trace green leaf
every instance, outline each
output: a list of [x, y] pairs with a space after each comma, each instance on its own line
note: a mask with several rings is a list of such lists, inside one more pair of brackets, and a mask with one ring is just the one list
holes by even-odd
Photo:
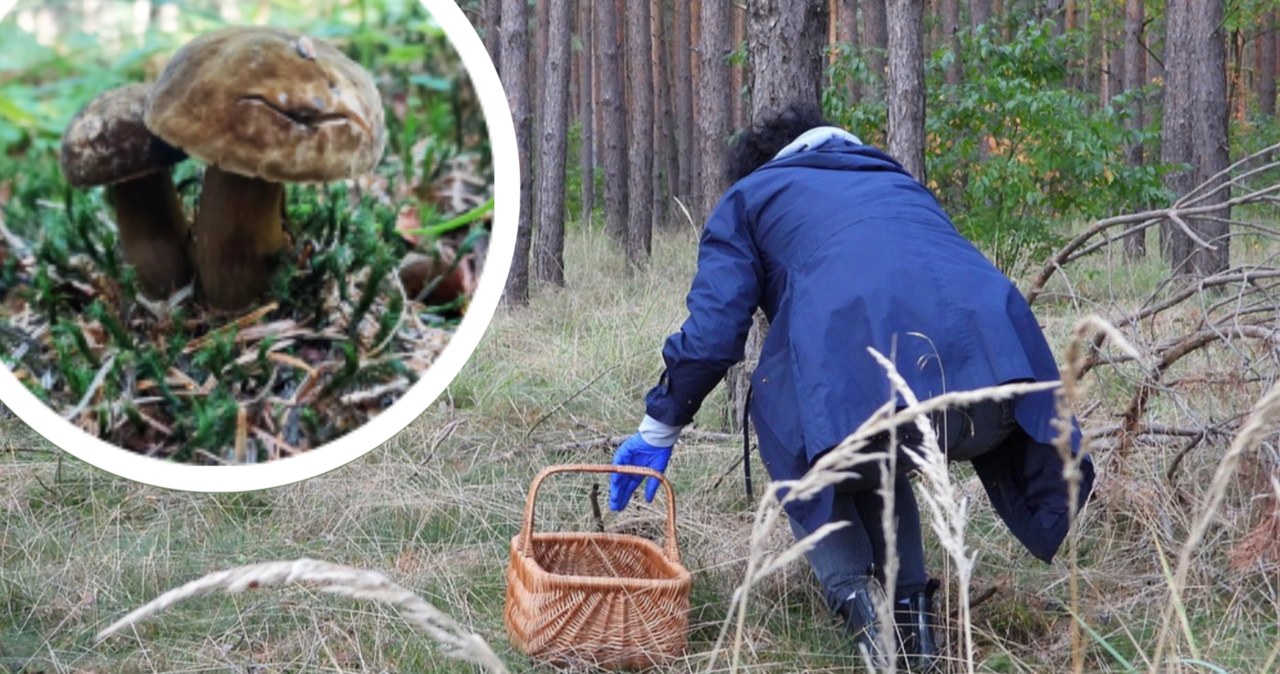
[[4, 118], [14, 125], [24, 127], [34, 127], [37, 121], [37, 117], [33, 114], [19, 106], [15, 101], [4, 93], [0, 93], [0, 117]]
[[453, 87], [452, 81], [446, 78], [422, 74], [415, 74], [408, 77], [408, 82], [415, 85], [421, 86], [429, 90], [443, 92], [451, 91]]

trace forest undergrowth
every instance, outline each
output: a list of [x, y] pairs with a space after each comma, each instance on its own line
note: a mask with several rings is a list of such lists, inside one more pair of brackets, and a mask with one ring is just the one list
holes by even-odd
[[[167, 589], [231, 566], [309, 557], [383, 572], [485, 639], [515, 672], [531, 666], [508, 645], [501, 622], [507, 546], [519, 528], [527, 485], [538, 469], [554, 463], [608, 462], [614, 442], [632, 431], [642, 412], [642, 395], [660, 374], [660, 341], [683, 320], [683, 291], [695, 260], [693, 233], [685, 226], [659, 235], [650, 271], [625, 277], [605, 236], [594, 232], [568, 239], [568, 289], [542, 291], [528, 308], [500, 311], [480, 347], [445, 395], [395, 440], [343, 468], [298, 485], [247, 494], [205, 495], [164, 491], [119, 480], [55, 452], [14, 419], [6, 419], [0, 447], [0, 566], [0, 664], [15, 672], [302, 671], [469, 671], [385, 607], [321, 595], [317, 590], [272, 590], [194, 600], [95, 644], [94, 633]], [[952, 467], [954, 496], [968, 500], [964, 545], [976, 556], [969, 592], [976, 672], [1068, 671], [1077, 652], [1084, 672], [1149, 671], [1167, 609], [1175, 609], [1160, 671], [1274, 672], [1280, 640], [1280, 557], [1275, 549], [1276, 434], [1246, 451], [1204, 539], [1189, 553], [1186, 585], [1170, 593], [1180, 548], [1210, 498], [1210, 483], [1242, 417], [1276, 378], [1265, 340], [1252, 357], [1255, 372], [1226, 356], [1253, 348], [1244, 342], [1221, 342], [1172, 365], [1146, 409], [1145, 431], [1123, 433], [1119, 416], [1144, 381], [1137, 363], [1095, 366], [1080, 380], [1080, 412], [1099, 470], [1095, 497], [1081, 515], [1076, 536], [1076, 599], [1066, 554], [1050, 566], [1032, 559], [1001, 526], [971, 470]], [[667, 470], [677, 490], [679, 547], [694, 577], [689, 657], [664, 671], [727, 671], [725, 653], [711, 656], [751, 557], [754, 511], [741, 486], [739, 436], [728, 432], [725, 395], [716, 390]], [[854, 665], [851, 643], [826, 612], [810, 570], [795, 560], [754, 583], [734, 645], [749, 671], [836, 671]], [[1105, 253], [1088, 257], [1050, 281], [1035, 306], [1061, 361], [1079, 318], [1094, 313], [1116, 324], [1149, 303], [1166, 275], [1159, 261], [1132, 262]], [[552, 480], [539, 500], [539, 527], [584, 530], [592, 525], [589, 477]], [[954, 569], [933, 534], [925, 534], [931, 572], [948, 579], [948, 671], [965, 672]], [[1161, 326], [1120, 330], [1141, 351], [1203, 318], [1201, 307], [1179, 307], [1160, 317]], [[658, 501], [604, 517], [611, 529], [658, 536], [662, 510]], [[776, 557], [793, 543], [783, 526], [755, 540], [756, 552]], [[1264, 263], [1275, 253], [1272, 241], [1236, 247], [1241, 264]]]

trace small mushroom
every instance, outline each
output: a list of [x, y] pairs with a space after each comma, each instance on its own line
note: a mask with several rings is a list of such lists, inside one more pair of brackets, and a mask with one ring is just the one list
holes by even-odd
[[107, 200], [114, 210], [124, 258], [136, 268], [144, 293], [156, 297], [166, 297], [190, 282], [193, 274], [188, 254], [188, 224], [170, 174], [170, 166], [186, 158], [183, 152], [167, 144], [148, 131], [143, 121], [144, 103], [149, 91], [149, 85], [132, 84], [102, 93], [76, 114], [69, 124], [61, 143], [60, 156], [61, 169], [68, 183], [75, 187], [105, 186]]
[[178, 50], [162, 72], [148, 100], [145, 121], [153, 133], [207, 164], [194, 225], [194, 254], [201, 293], [207, 302], [216, 308], [239, 309], [249, 305], [265, 291], [277, 257], [289, 244], [282, 219], [285, 182], [323, 183], [370, 173], [382, 156], [385, 141], [384, 114], [380, 98], [369, 74], [329, 43], [282, 29], [258, 27], [229, 27], [201, 36]]

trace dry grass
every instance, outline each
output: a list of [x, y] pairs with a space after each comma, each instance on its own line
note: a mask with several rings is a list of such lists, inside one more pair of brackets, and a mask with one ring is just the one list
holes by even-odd
[[450, 657], [474, 663], [495, 674], [506, 674], [507, 669], [483, 638], [468, 632], [449, 617], [412, 592], [390, 581], [382, 573], [348, 567], [310, 559], [301, 559], [289, 562], [270, 562], [243, 566], [213, 573], [166, 592], [111, 624], [96, 635], [95, 641], [100, 642], [182, 601], [221, 590], [231, 594], [276, 586], [302, 585], [322, 592], [361, 600], [381, 602], [400, 609], [408, 623], [426, 633], [430, 638], [449, 649], [446, 653]]
[[[91, 641], [100, 629], [167, 590], [222, 568], [307, 556], [380, 572], [451, 615], [465, 630], [481, 635], [515, 672], [534, 666], [508, 647], [501, 620], [507, 544], [519, 527], [525, 489], [537, 469], [552, 463], [607, 461], [612, 451], [595, 439], [629, 433], [642, 413], [640, 398], [660, 373], [660, 342], [683, 319], [682, 295], [694, 262], [694, 240], [683, 230], [658, 237], [653, 271], [628, 278], [602, 236], [569, 237], [569, 290], [543, 292], [528, 309], [504, 311], [447, 395], [394, 441], [349, 466], [301, 484], [261, 493], [214, 496], [168, 492], [126, 483], [50, 452], [15, 420], [4, 421], [0, 474], [0, 672], [473, 672], [475, 666], [451, 660], [388, 607], [316, 594], [246, 593], [193, 599], [137, 626], [138, 637]], [[1143, 370], [1131, 361], [1094, 369], [1079, 381], [1087, 429], [1099, 471], [1095, 500], [1081, 514], [1076, 533], [1078, 601], [1070, 597], [1071, 566], [1065, 558], [1050, 566], [1034, 561], [999, 524], [971, 470], [954, 465], [947, 475], [954, 504], [964, 504], [963, 549], [972, 560], [972, 596], [991, 596], [971, 610], [972, 668], [978, 672], [1065, 672], [1078, 649], [1086, 672], [1150, 670], [1183, 545], [1213, 499], [1221, 501], [1202, 541], [1189, 551], [1180, 599], [1187, 629], [1176, 618], [1159, 667], [1162, 672], [1212, 671], [1189, 662], [1195, 657], [1231, 672], [1273, 671], [1280, 656], [1280, 565], [1263, 555], [1232, 567], [1230, 554], [1260, 525], [1259, 506], [1273, 488], [1267, 457], [1278, 455], [1276, 434], [1263, 435], [1258, 449], [1244, 452], [1235, 478], [1216, 497], [1209, 487], [1234, 433], [1209, 432], [1185, 453], [1183, 436], [1142, 432], [1120, 454], [1120, 436], [1100, 432], [1128, 402]], [[696, 420], [701, 432], [679, 448], [668, 471], [677, 491], [681, 553], [694, 575], [691, 654], [668, 672], [726, 671], [732, 662], [714, 652], [724, 626], [730, 623], [740, 671], [846, 671], [857, 663], [849, 641], [831, 619], [786, 527], [753, 533], [757, 512], [730, 468], [742, 449], [722, 436], [724, 395], [718, 390]], [[1056, 352], [1063, 355], [1078, 318], [1093, 312], [1111, 320], [1133, 311], [1160, 284], [1159, 266], [1101, 256], [1079, 262], [1048, 286], [1036, 307]], [[1148, 426], [1209, 428], [1246, 411], [1261, 397], [1268, 377], [1242, 376], [1220, 348], [1176, 364], [1148, 410]], [[589, 477], [548, 483], [539, 501], [539, 528], [589, 528]], [[660, 504], [642, 504], [606, 518], [608, 528], [656, 535], [660, 530]], [[948, 672], [970, 669], [959, 619], [948, 620]], [[925, 541], [933, 573], [955, 579], [960, 569], [936, 534]], [[961, 616], [958, 582], [941, 597], [948, 615]], [[1133, 326], [1124, 333], [1141, 350], [1155, 335]], [[1084, 630], [1081, 645], [1072, 647], [1071, 624]], [[750, 569], [753, 584], [733, 600]], [[1192, 319], [1178, 310], [1168, 325]], [[1165, 475], [1181, 453], [1173, 479]], [[1194, 634], [1194, 653], [1182, 635]]]

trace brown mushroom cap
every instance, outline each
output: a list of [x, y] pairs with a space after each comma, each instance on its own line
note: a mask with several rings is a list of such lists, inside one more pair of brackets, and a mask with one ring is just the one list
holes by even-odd
[[351, 177], [372, 171], [381, 157], [385, 141], [384, 116], [381, 100], [369, 74], [332, 45], [288, 30], [260, 27], [227, 27], [197, 38], [176, 52], [154, 85], [146, 109], [145, 123], [154, 133], [193, 156], [227, 171], [276, 182], [323, 182]]
[[60, 150], [61, 169], [68, 183], [75, 187], [87, 187], [112, 184], [137, 178], [166, 168], [184, 159], [184, 153], [162, 141], [149, 131], [143, 121], [144, 104], [151, 86], [143, 84], [132, 84], [105, 92], [93, 100], [73, 117], [63, 137]]

